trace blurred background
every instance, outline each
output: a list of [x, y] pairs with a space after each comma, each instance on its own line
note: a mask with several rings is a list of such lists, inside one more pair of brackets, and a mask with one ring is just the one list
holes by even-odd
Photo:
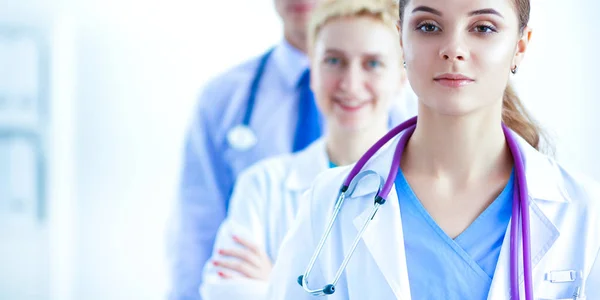
[[[184, 134], [191, 118], [199, 91], [206, 80], [250, 57], [259, 54], [282, 38], [279, 23], [270, 0], [238, 0], [216, 1], [180, 0], [0, 0], [0, 300], [26, 300], [165, 299], [168, 283], [166, 235], [169, 216], [175, 202]], [[600, 2], [593, 0], [555, 0], [533, 0], [532, 25], [534, 31], [529, 52], [514, 81], [519, 93], [534, 115], [551, 134], [559, 161], [600, 181], [600, 120], [599, 116], [600, 20], [596, 15]]]

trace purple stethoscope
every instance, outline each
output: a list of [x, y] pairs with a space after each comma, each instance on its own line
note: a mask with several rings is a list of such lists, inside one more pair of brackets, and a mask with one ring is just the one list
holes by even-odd
[[[414, 131], [417, 123], [417, 117], [413, 117], [394, 128], [372, 146], [358, 161], [352, 169], [342, 185], [335, 203], [334, 210], [327, 227], [314, 253], [304, 274], [298, 277], [298, 282], [306, 292], [316, 296], [329, 295], [335, 293], [335, 287], [355, 250], [365, 230], [377, 212], [380, 206], [384, 204], [390, 192], [400, 166], [400, 160], [407, 142]], [[345, 257], [331, 284], [327, 284], [323, 288], [313, 290], [308, 287], [308, 278], [323, 247], [332, 230], [335, 221], [340, 211], [345, 198], [351, 196], [358, 183], [364, 176], [378, 174], [371, 170], [361, 171], [365, 165], [385, 144], [404, 131], [407, 131], [400, 139], [396, 147], [388, 176], [384, 183], [380, 175], [379, 189], [374, 198], [374, 206], [369, 216], [354, 240], [349, 253]], [[523, 159], [515, 138], [506, 125], [502, 124], [503, 131], [514, 161], [516, 179], [514, 183], [510, 244], [510, 264], [511, 298], [517, 300], [519, 299], [518, 263], [519, 226], [520, 224], [523, 244], [524, 286], [526, 300], [533, 300], [533, 294], [531, 270], [530, 222], [528, 206], [529, 202]]]

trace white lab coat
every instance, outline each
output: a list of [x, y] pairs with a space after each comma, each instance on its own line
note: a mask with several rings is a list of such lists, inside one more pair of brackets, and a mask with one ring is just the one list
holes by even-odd
[[213, 259], [219, 258], [218, 249], [239, 247], [232, 239], [233, 234], [243, 237], [265, 250], [273, 262], [278, 255], [280, 246], [298, 211], [299, 201], [303, 192], [307, 190], [317, 175], [329, 167], [329, 163], [324, 140], [320, 138], [303, 151], [293, 154], [286, 154], [267, 159], [259, 162], [242, 173], [238, 178], [231, 200], [228, 215], [218, 232], [212, 258], [204, 269], [204, 280], [200, 289], [203, 300], [241, 299], [245, 300], [258, 299], [264, 299], [266, 295], [267, 282], [240, 278], [234, 279], [221, 279], [217, 273], [220, 269], [211, 264]]
[[[577, 288], [581, 288], [579, 299], [600, 300], [600, 188], [598, 184], [566, 170], [519, 139], [519, 145], [523, 153], [530, 199], [532, 277], [535, 299], [574, 299], [573, 294]], [[411, 299], [398, 197], [393, 187], [386, 203], [382, 206], [370, 224], [336, 287], [335, 293], [326, 299], [354, 299], [358, 300]], [[340, 186], [351, 169], [347, 167], [326, 171], [317, 177], [315, 184], [306, 194], [306, 199], [297, 216], [296, 222], [285, 239], [272, 274], [268, 299], [282, 300], [316, 299], [304, 291], [297, 281], [298, 276], [303, 274], [330, 217]], [[374, 175], [363, 178], [352, 197], [346, 199], [330, 236], [308, 280], [310, 288], [316, 289], [330, 283], [356, 235], [371, 211], [379, 179]], [[510, 225], [508, 226], [488, 298], [492, 300], [505, 300], [510, 298]], [[367, 164], [366, 169], [374, 170], [383, 178], [387, 178], [397, 138], [392, 146], [382, 150]], [[570, 269], [580, 273], [573, 281], [561, 282], [550, 282], [552, 278], [564, 277]], [[524, 299], [522, 261], [520, 267], [521, 299]]]

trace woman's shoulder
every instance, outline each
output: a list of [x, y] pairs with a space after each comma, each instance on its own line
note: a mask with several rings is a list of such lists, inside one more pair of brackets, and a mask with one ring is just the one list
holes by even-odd
[[307, 201], [310, 208], [306, 210], [313, 222], [312, 223], [318, 222], [318, 220], [324, 221], [327, 220], [326, 216], [329, 216], [333, 210], [336, 200], [339, 195], [340, 189], [345, 179], [352, 167], [350, 166], [343, 166], [341, 167], [332, 168], [322, 172], [316, 177], [311, 186], [307, 191], [305, 195]]
[[521, 141], [525, 164], [525, 173], [530, 194], [534, 198], [571, 203], [579, 206], [592, 207], [600, 214], [600, 183], [589, 176], [569, 165], [557, 160], [555, 156], [540, 152], [524, 142]]
[[530, 191], [529, 192], [532, 197], [538, 199], [550, 200], [555, 203], [561, 203], [568, 204], [561, 209], [562, 214], [572, 216], [586, 224], [585, 220], [600, 220], [600, 183], [596, 180], [572, 166], [559, 161], [555, 157], [539, 153], [535, 163], [530, 163], [535, 167], [536, 171], [526, 171], [527, 179]]
[[[280, 183], [285, 184], [290, 174], [297, 173], [301, 173], [301, 180], [312, 179], [328, 167], [327, 156], [323, 140], [319, 139], [304, 150], [299, 152], [281, 154], [265, 158], [258, 161], [253, 164], [240, 173], [238, 178], [260, 180], [272, 183]], [[310, 170], [310, 172], [304, 172], [304, 170]]]
[[294, 159], [294, 155], [290, 153], [286, 153], [262, 159], [249, 166], [238, 175], [238, 181], [265, 181], [272, 182], [283, 181], [289, 171]]
[[566, 166], [556, 161], [556, 169], [557, 175], [561, 180], [564, 190], [569, 201], [572, 203], [579, 204], [596, 212], [600, 218], [600, 183], [588, 175], [576, 170], [572, 167]]

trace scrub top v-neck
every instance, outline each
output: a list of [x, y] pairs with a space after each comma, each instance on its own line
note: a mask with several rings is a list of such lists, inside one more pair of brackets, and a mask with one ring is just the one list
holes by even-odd
[[395, 181], [395, 185], [399, 200], [406, 252], [406, 259], [412, 299], [419, 299], [474, 300], [487, 298], [507, 227], [511, 217], [514, 171], [505, 187], [498, 197], [487, 207], [467, 229], [454, 239], [450, 238], [441, 228], [430, 215], [412, 190], [401, 169]]

